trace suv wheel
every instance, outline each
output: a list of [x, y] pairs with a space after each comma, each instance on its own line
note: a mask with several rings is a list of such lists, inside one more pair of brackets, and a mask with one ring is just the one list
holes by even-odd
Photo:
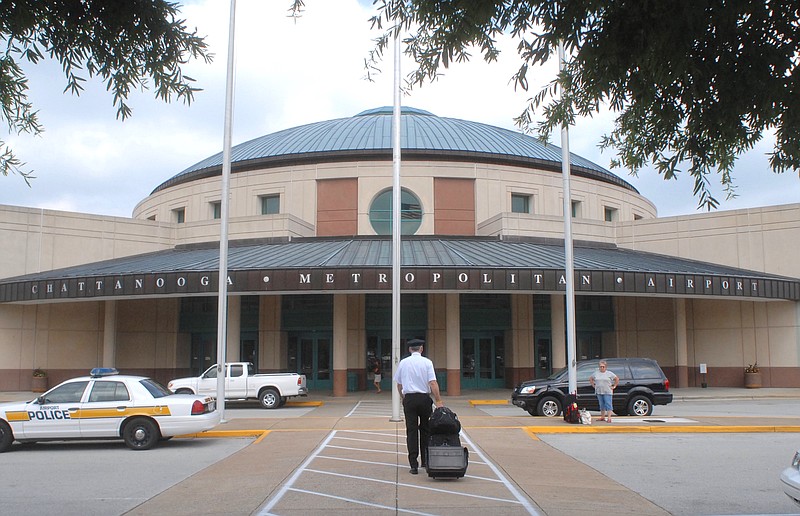
[[647, 397], [643, 395], [635, 395], [628, 401], [627, 410], [628, 415], [641, 417], [652, 415], [653, 407], [651, 400]]
[[545, 396], [538, 402], [537, 407], [537, 414], [548, 417], [553, 417], [558, 416], [561, 412], [562, 408], [560, 400], [558, 398], [551, 396]]

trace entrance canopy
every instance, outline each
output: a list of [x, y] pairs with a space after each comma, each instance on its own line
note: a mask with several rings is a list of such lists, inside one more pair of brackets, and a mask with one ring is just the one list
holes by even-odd
[[[359, 238], [312, 238], [258, 242], [231, 242], [228, 261], [228, 292], [234, 294], [369, 292], [391, 292], [391, 239], [375, 237]], [[563, 242], [471, 237], [405, 237], [402, 243], [402, 290], [428, 292], [512, 292], [551, 293], [565, 290]], [[217, 291], [219, 248], [213, 243], [205, 246], [188, 246], [0, 280], [0, 303], [31, 303], [61, 300], [98, 299], [198, 295], [214, 295]], [[800, 280], [685, 259], [618, 248], [610, 245], [582, 245], [576, 242], [574, 256], [576, 294], [587, 294], [770, 299], [800, 301]]]

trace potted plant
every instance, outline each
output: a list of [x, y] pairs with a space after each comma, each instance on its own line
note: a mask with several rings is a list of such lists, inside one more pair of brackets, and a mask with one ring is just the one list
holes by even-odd
[[45, 370], [37, 367], [37, 368], [33, 370], [32, 377], [31, 392], [45, 392], [47, 389], [47, 374]]
[[747, 388], [760, 388], [762, 385], [762, 380], [760, 370], [757, 363], [748, 365], [745, 369], [744, 373], [744, 386]]

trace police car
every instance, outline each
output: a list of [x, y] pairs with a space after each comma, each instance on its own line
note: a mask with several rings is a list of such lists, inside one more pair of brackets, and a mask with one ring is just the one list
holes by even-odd
[[173, 393], [156, 381], [147, 377], [120, 375], [116, 369], [96, 368], [87, 376], [67, 380], [32, 401], [4, 403], [0, 404], [0, 452], [8, 451], [14, 440], [23, 443], [51, 440], [94, 439], [122, 439], [128, 447], [134, 450], [148, 450], [160, 441], [177, 435], [201, 432], [219, 425], [219, 415], [212, 397]]

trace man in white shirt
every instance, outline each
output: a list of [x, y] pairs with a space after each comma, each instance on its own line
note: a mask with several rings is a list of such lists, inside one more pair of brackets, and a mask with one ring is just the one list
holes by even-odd
[[417, 339], [413, 339], [407, 342], [410, 355], [399, 362], [394, 379], [402, 399], [406, 426], [408, 456], [411, 474], [417, 474], [419, 465], [418, 458], [422, 456], [422, 467], [425, 467], [429, 435], [428, 422], [432, 412], [431, 393], [437, 407], [444, 406], [441, 397], [432, 361], [422, 355], [424, 341]]

